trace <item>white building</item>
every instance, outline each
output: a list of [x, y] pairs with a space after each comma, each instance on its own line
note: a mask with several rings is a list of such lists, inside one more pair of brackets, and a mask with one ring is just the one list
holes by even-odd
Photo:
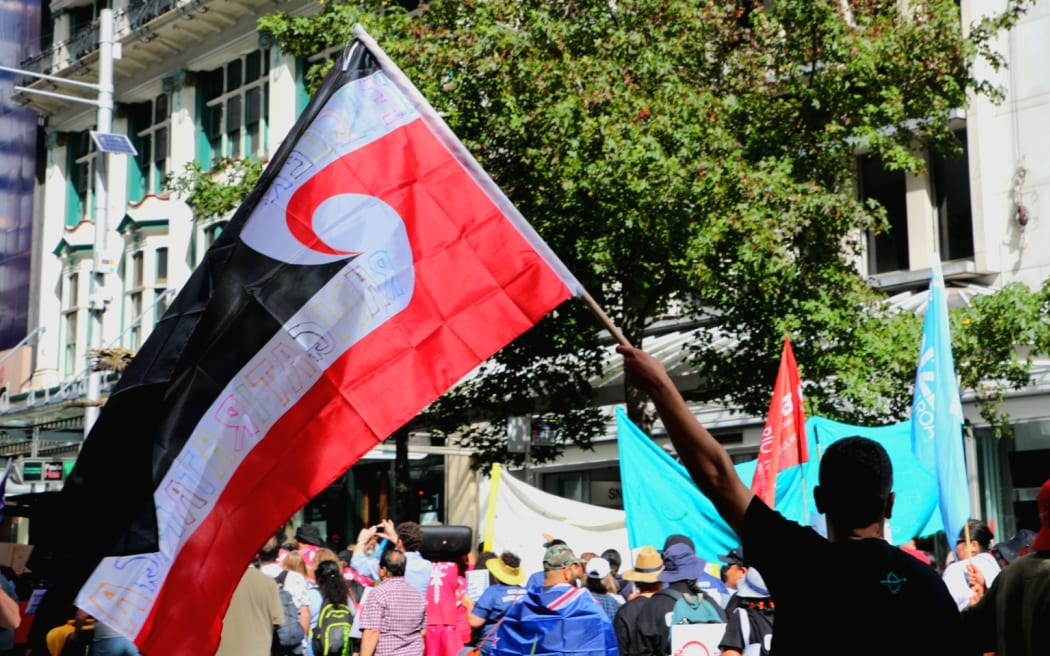
[[[74, 458], [82, 435], [83, 408], [68, 402], [83, 398], [88, 346], [93, 342], [90, 307], [105, 302], [101, 343], [136, 350], [179, 288], [223, 226], [222, 220], [197, 221], [185, 203], [161, 195], [161, 180], [196, 160], [207, 170], [219, 157], [266, 157], [275, 151], [308, 100], [301, 77], [306, 63], [281, 53], [256, 27], [256, 18], [278, 8], [271, 0], [113, 0], [114, 34], [122, 54], [114, 63], [114, 133], [128, 135], [138, 156], [108, 156], [105, 251], [98, 259], [114, 263], [104, 290], [92, 288], [96, 218], [102, 213], [94, 201], [94, 157], [89, 131], [96, 128], [95, 90], [38, 79], [24, 85], [40, 93], [19, 92], [15, 99], [39, 112], [45, 135], [44, 179], [36, 186], [29, 329], [47, 328], [10, 358], [0, 400], [0, 455]], [[1050, 275], [1050, 162], [1041, 158], [1050, 149], [1050, 76], [1044, 70], [1050, 55], [1050, 0], [1039, 0], [999, 45], [1011, 63], [1004, 73], [983, 72], [1006, 87], [1006, 102], [996, 106], [982, 98], [958, 113], [957, 126], [968, 148], [963, 160], [930, 157], [930, 173], [919, 177], [888, 173], [875, 161], [859, 159], [859, 192], [884, 202], [894, 228], [890, 236], [869, 240], [868, 258], [858, 264], [874, 283], [907, 304], [910, 294], [926, 289], [932, 252], [941, 251], [948, 282], [961, 286], [956, 301], [1019, 279], [1035, 287]], [[1050, 362], [1042, 362], [1029, 389], [1007, 402], [1018, 428], [1014, 440], [1002, 443], [986, 440], [978, 427], [982, 515], [997, 517], [1003, 538], [1015, 525], [1012, 501], [1026, 501], [1030, 484], [1011, 480], [1008, 465], [1012, 451], [1030, 451], [1024, 462], [1042, 462], [1042, 473], [1050, 470], [1050, 412]], [[39, 54], [20, 63], [22, 69], [84, 83], [99, 81], [98, 19], [104, 0], [51, 0], [42, 33], [53, 27]], [[547, 490], [589, 502], [617, 505], [618, 469], [614, 429], [592, 452], [572, 452], [556, 464], [532, 468], [530, 476]], [[377, 461], [358, 469], [309, 521], [326, 522], [325, 513], [351, 515], [365, 521], [385, 512], [385, 465]], [[474, 523], [469, 500], [452, 499], [438, 455], [416, 462], [421, 513], [431, 509], [448, 521]], [[744, 417], [721, 408], [696, 408], [696, 412], [739, 459], [755, 454], [764, 419]], [[467, 469], [460, 457], [446, 456], [448, 475], [462, 481]], [[316, 11], [319, 3], [303, 0], [280, 6], [291, 14]], [[674, 358], [682, 334], [652, 338]], [[993, 2], [963, 1], [964, 18]], [[607, 381], [614, 402], [618, 380], [614, 371]], [[86, 103], [55, 97], [55, 92], [82, 96]], [[968, 405], [967, 416], [980, 428], [981, 417]]]

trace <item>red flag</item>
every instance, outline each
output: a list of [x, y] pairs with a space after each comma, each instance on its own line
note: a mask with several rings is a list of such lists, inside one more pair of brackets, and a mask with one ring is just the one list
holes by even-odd
[[788, 337], [785, 337], [781, 360], [765, 427], [762, 436], [756, 469], [751, 486], [752, 491], [766, 502], [770, 508], [774, 508], [776, 493], [776, 478], [779, 471], [806, 462], [808, 458], [808, 448], [805, 433], [805, 420], [800, 379], [796, 363]]
[[344, 65], [336, 65], [263, 176], [123, 376], [99, 418], [63, 491], [63, 517], [105, 516], [91, 532], [78, 524], [64, 539], [72, 545], [68, 567], [91, 565], [78, 581], [77, 605], [135, 642], [143, 653], [154, 656], [215, 653], [222, 619], [244, 567], [273, 530], [369, 451], [478, 365], [580, 289], [577, 282], [509, 202], [414, 87], [362, 30]]

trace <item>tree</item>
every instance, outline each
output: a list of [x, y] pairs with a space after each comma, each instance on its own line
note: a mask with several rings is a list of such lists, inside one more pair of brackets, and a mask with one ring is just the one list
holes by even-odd
[[[314, 17], [275, 14], [259, 21], [287, 53], [303, 56], [349, 41], [353, 24], [361, 22], [431, 101], [489, 173], [635, 344], [654, 321], [674, 315], [701, 321], [692, 357], [703, 377], [691, 398], [724, 401], [750, 414], [765, 414], [784, 333], [790, 334], [807, 386], [810, 412], [858, 423], [901, 419], [906, 414], [918, 346], [918, 323], [913, 316], [889, 313], [855, 268], [864, 232], [887, 230], [884, 208], [857, 200], [853, 187], [855, 154], [862, 148], [894, 169], [915, 172], [925, 167], [924, 148], [959, 151], [948, 121], [952, 110], [967, 105], [967, 93], [998, 93], [971, 73], [976, 56], [1002, 64], [989, 45], [996, 32], [1013, 24], [1026, 2], [1017, 0], [964, 33], [954, 0], [781, 0], [771, 3], [702, 0], [438, 1], [413, 16], [383, 2], [329, 3]], [[546, 412], [561, 418], [563, 434], [586, 444], [605, 428], [587, 381], [600, 370], [600, 327], [580, 304], [567, 304], [485, 364], [480, 373], [429, 408], [426, 421], [438, 432], [455, 432], [469, 420], [490, 420], [467, 428], [467, 442], [481, 450], [480, 463], [516, 460], [504, 450], [506, 416]], [[652, 426], [641, 399], [627, 389], [628, 413], [638, 424]], [[558, 455], [558, 445], [532, 454], [539, 461]], [[330, 61], [310, 72], [315, 84]]]

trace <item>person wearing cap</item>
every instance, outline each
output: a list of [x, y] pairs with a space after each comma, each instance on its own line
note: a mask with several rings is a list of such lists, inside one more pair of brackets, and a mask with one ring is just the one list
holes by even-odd
[[996, 544], [992, 549], [992, 554], [1000, 564], [1000, 568], [1004, 568], [1022, 556], [1027, 555], [1031, 548], [1031, 545], [1037, 534], [1034, 530], [1021, 528], [1011, 539]]
[[725, 632], [719, 645], [722, 656], [769, 656], [773, 632], [774, 604], [764, 580], [758, 570], [752, 567], [747, 569], [746, 574], [737, 581], [737, 589], [734, 597], [733, 610], [729, 612]]
[[725, 607], [728, 614], [731, 610], [732, 600], [736, 596], [738, 582], [745, 577], [748, 569], [743, 558], [743, 548], [739, 546], [730, 550], [727, 554], [718, 556], [719, 560], [726, 564], [721, 568], [720, 576], [727, 589], [727, 593], [730, 598]]
[[622, 560], [621, 554], [615, 549], [610, 548], [601, 553], [601, 557], [608, 561], [617, 585], [616, 593], [626, 600], [631, 599], [636, 593], [636, 589], [630, 581], [624, 579], [620, 571]]
[[606, 613], [611, 620], [624, 603], [624, 599], [615, 591], [619, 588], [612, 574], [611, 566], [606, 559], [595, 556], [586, 561], [584, 566], [586, 577], [585, 586]]
[[[772, 641], [772, 652], [780, 655], [803, 654], [814, 656], [849, 653], [853, 656], [917, 656], [963, 653], [958, 609], [936, 571], [885, 541], [885, 520], [891, 515], [894, 503], [892, 466], [886, 450], [872, 439], [849, 437], [837, 440], [823, 450], [814, 495], [817, 510], [826, 517], [827, 537], [782, 516], [756, 496], [737, 474], [731, 456], [697, 419], [660, 361], [632, 345], [620, 344], [615, 348], [623, 356], [626, 381], [649, 395], [684, 467], [730, 528], [740, 537], [750, 566], [759, 568], [777, 605], [777, 628]], [[805, 563], [820, 563], [823, 571], [833, 572], [837, 597], [829, 599], [827, 587], [812, 585], [812, 570]]]
[[621, 656], [642, 656], [646, 653], [637, 629], [637, 619], [643, 607], [656, 592], [663, 588], [664, 584], [658, 577], [664, 570], [663, 560], [659, 553], [649, 544], [639, 550], [633, 569], [623, 573], [623, 578], [634, 584], [639, 594], [626, 602], [617, 612], [612, 621]]
[[499, 556], [485, 560], [484, 566], [490, 573], [490, 584], [473, 605], [468, 616], [468, 621], [471, 627], [476, 630], [477, 640], [473, 646], [479, 647], [481, 656], [490, 656], [496, 644], [495, 627], [513, 604], [520, 600], [525, 595], [525, 589], [521, 584], [526, 580], [520, 557], [509, 551], [503, 551]]
[[659, 580], [665, 583], [666, 587], [652, 595], [640, 612], [637, 621], [637, 628], [644, 653], [657, 655], [670, 653], [671, 644], [668, 617], [673, 613], [676, 602], [683, 597], [692, 604], [703, 606], [709, 615], [724, 622], [727, 616], [720, 604], [698, 585], [698, 581], [704, 574], [704, 561], [693, 552], [692, 540], [669, 540], [670, 544], [662, 552], [664, 569], [658, 576]]
[[999, 656], [1043, 656], [1050, 653], [1050, 555], [1050, 478], [1041, 487], [1037, 499], [1040, 528], [1031, 544], [1028, 554], [1019, 558], [1002, 570], [990, 587], [986, 588], [979, 569], [971, 568], [970, 573], [975, 589], [975, 602], [961, 613], [963, 625], [969, 650], [959, 654], [977, 654], [993, 651]]
[[314, 566], [313, 562], [316, 551], [325, 545], [319, 529], [314, 524], [303, 524], [298, 527], [295, 533], [294, 538], [296, 542], [296, 549], [300, 552], [303, 557], [308, 569]]
[[528, 656], [534, 654], [577, 654], [583, 656], [617, 656], [618, 648], [611, 621], [589, 592], [575, 586], [575, 582], [582, 574], [582, 564], [569, 547], [562, 543], [548, 548], [543, 558], [544, 584], [538, 588], [528, 588], [525, 595], [510, 607], [495, 632], [496, 646], [494, 653], [500, 656]]

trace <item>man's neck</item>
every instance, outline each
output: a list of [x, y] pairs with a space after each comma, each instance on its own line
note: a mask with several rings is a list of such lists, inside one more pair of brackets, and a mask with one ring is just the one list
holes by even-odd
[[885, 520], [880, 520], [865, 526], [859, 527], [844, 528], [836, 526], [833, 521], [828, 520], [828, 540], [831, 542], [840, 542], [850, 540], [859, 540], [873, 538], [885, 540], [884, 527]]

